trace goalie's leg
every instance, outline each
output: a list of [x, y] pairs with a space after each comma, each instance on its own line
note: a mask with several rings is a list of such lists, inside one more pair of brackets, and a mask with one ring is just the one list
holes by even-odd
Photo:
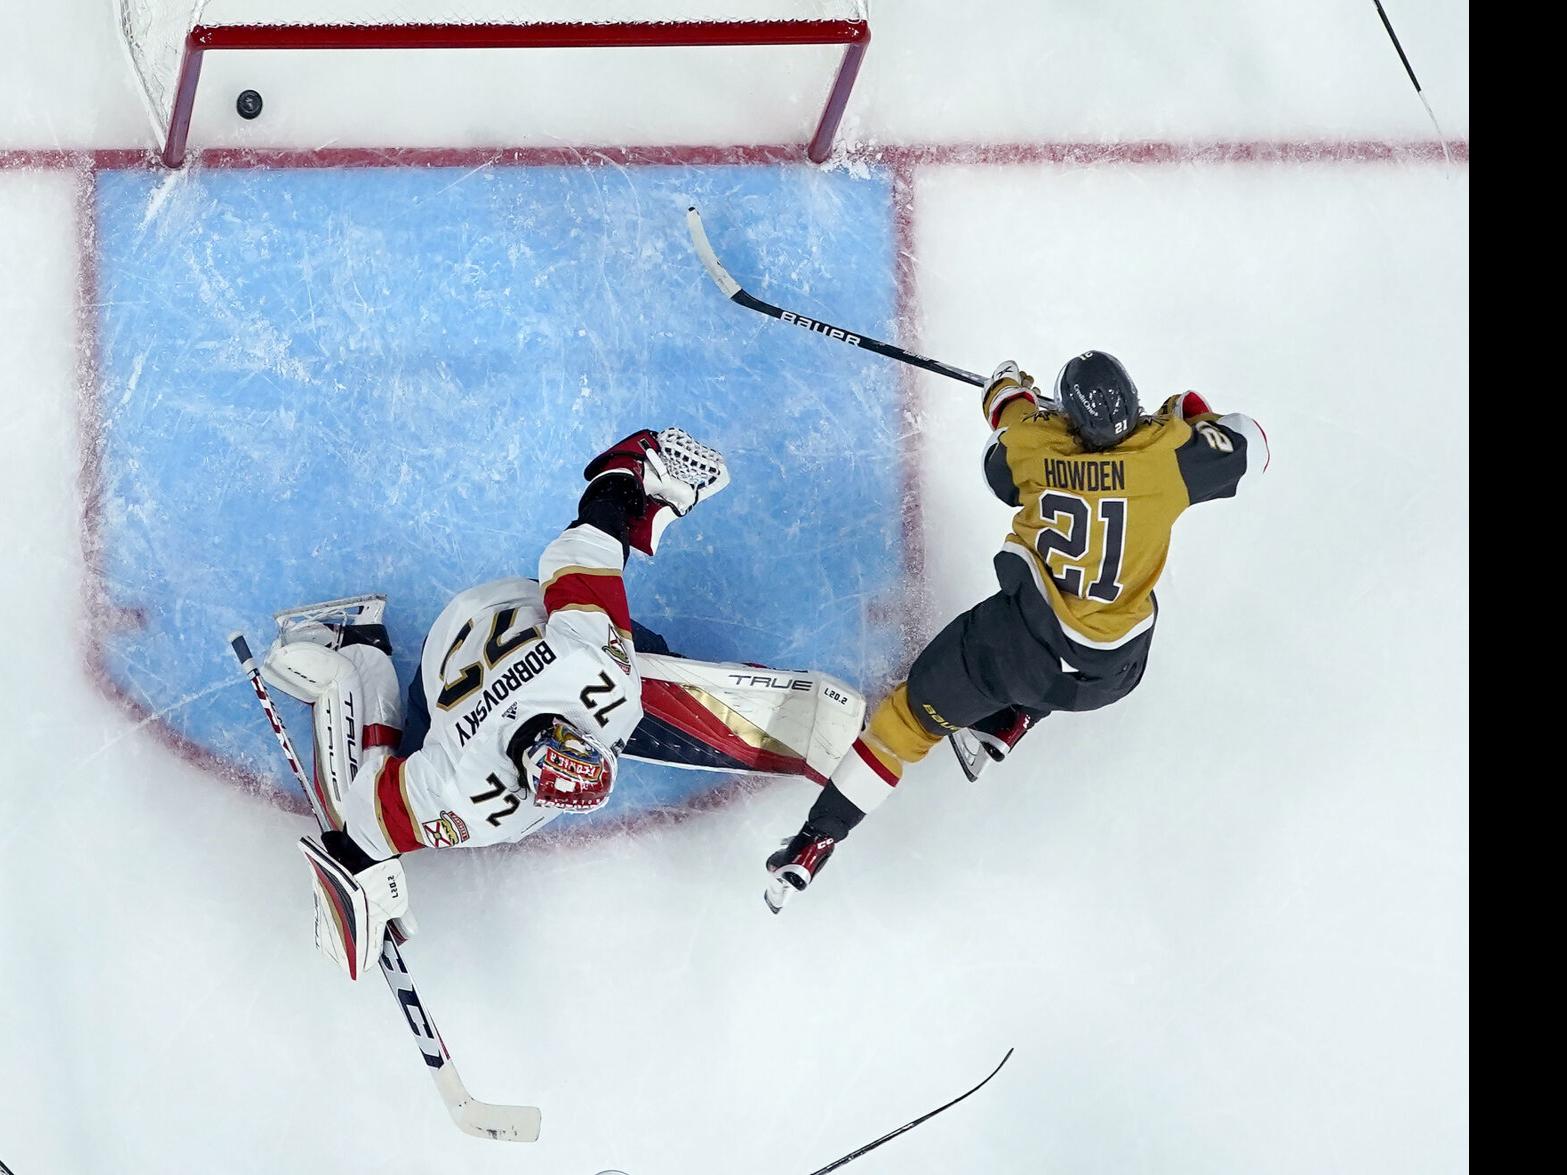
[[311, 706], [314, 743], [312, 783], [335, 828], [343, 827], [350, 783], [361, 768], [365, 754], [380, 747], [395, 747], [403, 724], [403, 712], [386, 632], [376, 611], [373, 620], [322, 622], [313, 612], [332, 605], [318, 605], [278, 615], [280, 632], [261, 665], [261, 674], [268, 684]]

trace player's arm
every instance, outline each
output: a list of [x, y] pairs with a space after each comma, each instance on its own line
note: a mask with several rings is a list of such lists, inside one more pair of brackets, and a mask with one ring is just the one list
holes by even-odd
[[589, 482], [579, 501], [577, 519], [542, 553], [539, 576], [551, 628], [560, 627], [575, 612], [602, 613], [627, 639], [631, 638], [631, 618], [621, 576], [631, 547], [652, 557], [668, 524], [727, 486], [730, 476], [721, 454], [694, 441], [680, 429], [667, 429], [658, 434], [645, 429], [623, 439], [593, 459], [583, 472]]
[[1040, 408], [1039, 394], [1030, 375], [1021, 371], [1015, 361], [1009, 360], [1000, 364], [993, 373], [982, 394], [981, 407], [993, 431], [986, 449], [983, 464], [986, 481], [993, 494], [1005, 504], [1017, 508], [1021, 503], [1020, 492], [1014, 480], [1006, 450], [1006, 434], [1008, 429]]
[[1216, 414], [1198, 393], [1189, 391], [1166, 400], [1163, 411], [1192, 425], [1192, 436], [1176, 450], [1177, 464], [1192, 504], [1234, 495], [1240, 482], [1249, 476], [1253, 481], [1264, 472], [1271, 458], [1265, 431], [1250, 417], [1241, 413]]

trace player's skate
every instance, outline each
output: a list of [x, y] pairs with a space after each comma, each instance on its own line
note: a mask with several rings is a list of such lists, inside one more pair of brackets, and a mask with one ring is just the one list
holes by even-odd
[[1035, 716], [1013, 705], [948, 737], [962, 770], [970, 781], [976, 781], [989, 763], [1002, 761], [1016, 744], [1037, 720]]
[[822, 870], [836, 847], [836, 839], [819, 833], [808, 823], [790, 840], [782, 843], [782, 847], [767, 859], [767, 869], [772, 874], [764, 898], [770, 910], [777, 915], [794, 892], [804, 890]]

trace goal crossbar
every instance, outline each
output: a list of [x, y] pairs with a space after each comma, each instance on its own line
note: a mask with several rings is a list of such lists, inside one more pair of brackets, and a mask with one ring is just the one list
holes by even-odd
[[871, 35], [865, 19], [776, 19], [772, 20], [688, 20], [590, 23], [586, 22], [370, 24], [271, 24], [194, 26], [185, 39], [162, 161], [172, 169], [183, 165], [204, 53], [214, 50], [290, 50], [576, 48], [731, 46], [843, 45], [845, 50], [816, 128], [806, 148], [807, 157], [818, 164], [827, 160]]

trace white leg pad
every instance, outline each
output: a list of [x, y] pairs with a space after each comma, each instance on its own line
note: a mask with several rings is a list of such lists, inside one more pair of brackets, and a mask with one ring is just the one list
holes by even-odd
[[[314, 701], [313, 718], [316, 775], [334, 810], [332, 814], [340, 827], [346, 816], [347, 796], [365, 756], [364, 727], [377, 724], [401, 731], [403, 717], [402, 702], [392, 661], [384, 652], [371, 646], [355, 645], [337, 651], [319, 650], [336, 659], [337, 667]], [[317, 649], [313, 646], [289, 645], [284, 649]], [[313, 669], [317, 654], [309, 653]], [[377, 756], [377, 770], [384, 756]], [[364, 786], [374, 787], [372, 778]]]
[[281, 638], [269, 648], [260, 668], [261, 675], [268, 685], [308, 704], [314, 704], [325, 690], [339, 677], [353, 668], [353, 664], [332, 649], [307, 639], [284, 642]]

